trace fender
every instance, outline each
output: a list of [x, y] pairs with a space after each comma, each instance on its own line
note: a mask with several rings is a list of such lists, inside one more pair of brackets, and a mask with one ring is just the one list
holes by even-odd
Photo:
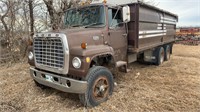
[[87, 49], [82, 49], [80, 46], [78, 47], [71, 48], [70, 53], [71, 58], [69, 59], [72, 60], [74, 56], [75, 57], [80, 57], [83, 63], [83, 64], [82, 68], [78, 70], [72, 67], [71, 65], [70, 70], [69, 72], [72, 74], [75, 74], [79, 76], [84, 76], [82, 77], [86, 76], [90, 66], [91, 62], [89, 63], [88, 64], [85, 60], [86, 57], [90, 57], [90, 58], [92, 61], [95, 57], [103, 55], [111, 55], [113, 58], [115, 62], [114, 55], [114, 51], [112, 47], [105, 45], [90, 45], [92, 46], [87, 46]]

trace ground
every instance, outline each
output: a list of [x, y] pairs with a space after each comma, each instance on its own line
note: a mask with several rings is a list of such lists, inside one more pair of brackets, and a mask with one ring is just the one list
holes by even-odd
[[193, 46], [175, 45], [174, 47], [173, 54], [170, 61], [166, 62], [162, 66], [149, 65], [141, 64], [136, 62], [130, 65], [131, 72], [126, 74], [125, 73], [117, 72], [114, 73], [115, 81], [117, 84], [115, 87], [114, 92], [107, 102], [101, 104], [101, 105], [94, 108], [87, 109], [80, 104], [79, 99], [77, 94], [72, 94], [66, 93], [49, 88], [44, 90], [38, 87], [36, 87], [34, 83], [29, 74], [29, 65], [25, 63], [19, 63], [11, 65], [9, 68], [8, 65], [0, 65], [0, 112], [14, 112], [18, 111], [31, 112], [39, 111], [46, 112], [63, 112], [61, 111], [69, 112], [73, 111], [77, 112], [84, 111], [88, 111], [94, 112], [98, 111], [102, 112], [106, 112], [147, 111], [158, 111], [156, 112], [170, 111], [195, 112], [200, 111], [200, 46]]

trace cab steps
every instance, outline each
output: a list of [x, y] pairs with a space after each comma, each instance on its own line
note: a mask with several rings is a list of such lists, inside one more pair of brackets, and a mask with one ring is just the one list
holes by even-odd
[[116, 68], [119, 68], [120, 71], [123, 72], [127, 73], [130, 72], [130, 69], [128, 69], [128, 66], [126, 61], [117, 61], [116, 64]]

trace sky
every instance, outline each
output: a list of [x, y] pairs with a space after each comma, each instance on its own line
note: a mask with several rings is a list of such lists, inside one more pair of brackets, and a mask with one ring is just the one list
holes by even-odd
[[177, 26], [181, 27], [186, 26], [200, 26], [200, 0], [153, 0], [159, 5], [155, 6], [168, 11], [178, 15], [179, 19]]
[[[178, 15], [179, 19], [178, 23], [177, 24], [178, 27], [189, 26], [199, 26], [200, 28], [200, 0], [143, 0], [146, 1], [154, 1], [157, 5], [155, 6], [160, 8]], [[124, 3], [132, 1], [138, 1], [136, 0], [108, 0], [108, 1], [116, 3], [117, 2], [122, 3], [120, 2]]]
[[[178, 15], [179, 19], [178, 23], [177, 24], [178, 27], [191, 26], [196, 26], [200, 27], [200, 0], [143, 0], [146, 1], [151, 1], [155, 2], [157, 8], [158, 6], [159, 8], [170, 12]], [[107, 0], [111, 3], [124, 3], [122, 4], [133, 2], [138, 0]]]

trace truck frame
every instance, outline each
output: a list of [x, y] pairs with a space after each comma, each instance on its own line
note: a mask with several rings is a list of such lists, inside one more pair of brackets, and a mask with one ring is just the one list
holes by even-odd
[[30, 74], [37, 86], [42, 87], [51, 87], [66, 92], [79, 94], [80, 101], [86, 106], [93, 107], [107, 100], [110, 95], [112, 95], [114, 86], [114, 81], [113, 76], [109, 69], [110, 68], [118, 68], [125, 72], [129, 71], [128, 67], [129, 63], [140, 61], [149, 62], [158, 65], [162, 64], [165, 61], [169, 60], [172, 53], [172, 48], [175, 41], [176, 22], [178, 21], [178, 16], [150, 5], [145, 4], [141, 2], [137, 2], [133, 3], [120, 5], [113, 5], [106, 3], [97, 3], [77, 8], [72, 8], [67, 10], [64, 18], [65, 24], [65, 28], [61, 30], [44, 33], [39, 33], [34, 35], [33, 45], [29, 47], [29, 54], [28, 58], [30, 66]]

